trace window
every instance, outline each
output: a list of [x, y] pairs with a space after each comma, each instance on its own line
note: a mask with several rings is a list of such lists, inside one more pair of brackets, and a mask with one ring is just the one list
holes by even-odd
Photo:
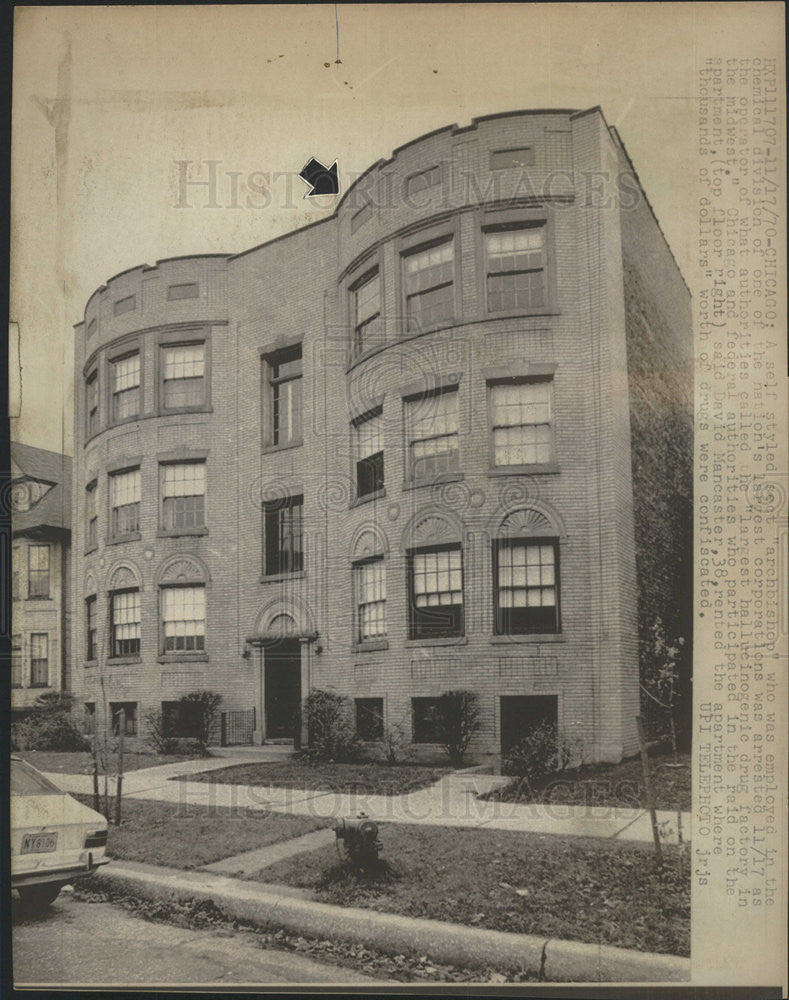
[[410, 332], [417, 332], [434, 327], [454, 317], [454, 245], [451, 239], [440, 244], [406, 255], [404, 261], [407, 325]]
[[11, 663], [11, 687], [16, 688], [21, 687], [23, 682], [23, 661], [22, 640], [21, 635], [16, 634], [12, 638]]
[[534, 165], [534, 152], [532, 147], [522, 147], [503, 150], [491, 151], [490, 156], [490, 170], [521, 168]]
[[355, 698], [356, 734], [362, 741], [377, 741], [383, 738], [384, 723], [383, 714], [383, 698]]
[[559, 633], [559, 574], [557, 541], [548, 539], [522, 540], [499, 540], [495, 545], [494, 556], [496, 580], [496, 630], [498, 634]]
[[412, 701], [412, 738], [414, 743], [440, 743], [438, 720], [438, 698], [430, 697], [414, 697]]
[[205, 650], [205, 586], [178, 586], [162, 588], [163, 649], [164, 653], [198, 652]]
[[380, 302], [381, 303], [379, 275], [377, 269], [364, 277], [351, 288], [351, 307], [354, 332], [354, 354], [359, 355], [381, 342]]
[[48, 599], [50, 595], [50, 582], [49, 578], [50, 560], [50, 545], [29, 545], [28, 550], [28, 598]]
[[385, 565], [382, 559], [358, 564], [355, 568], [358, 611], [358, 642], [385, 638], [387, 633], [386, 624], [386, 582]]
[[205, 462], [188, 462], [162, 465], [162, 528], [167, 531], [187, 531], [204, 527], [205, 475]]
[[97, 433], [99, 426], [99, 393], [98, 372], [96, 370], [88, 376], [86, 383], [86, 436], [90, 437]]
[[141, 494], [141, 476], [139, 468], [122, 472], [110, 476], [112, 513], [112, 531], [114, 537], [139, 531], [140, 521], [139, 517]]
[[111, 657], [139, 656], [140, 651], [141, 621], [140, 595], [138, 590], [115, 591], [111, 596], [110, 605], [111, 633]]
[[283, 446], [300, 442], [302, 433], [301, 422], [302, 392], [302, 348], [299, 344], [267, 356], [270, 426], [270, 444]]
[[406, 402], [406, 427], [408, 438], [408, 456], [410, 477], [413, 481], [431, 479], [437, 476], [458, 471], [459, 467], [458, 436], [458, 390], [448, 390], [443, 392], [427, 394]]
[[356, 423], [354, 428], [356, 440], [356, 474], [357, 496], [362, 497], [375, 493], [384, 487], [383, 417], [380, 409], [374, 413], [363, 418]]
[[534, 226], [526, 228], [492, 230], [485, 233], [485, 241], [487, 268], [487, 300], [489, 313], [543, 307], [546, 303], [544, 241], [544, 226]]
[[299, 496], [264, 505], [264, 575], [271, 575], [303, 571], [302, 524], [303, 498]]
[[49, 648], [49, 633], [31, 633], [31, 672], [30, 687], [47, 687], [49, 683], [49, 662], [48, 658]]
[[203, 406], [205, 400], [205, 343], [163, 347], [163, 367], [162, 404], [165, 409], [178, 409]]
[[97, 481], [95, 480], [87, 485], [86, 490], [85, 514], [86, 548], [91, 549], [97, 547], [97, 526], [98, 522], [97, 509]]
[[122, 721], [124, 735], [129, 736], [133, 736], [137, 735], [137, 703], [131, 702], [110, 702], [109, 706], [112, 719], [113, 735], [117, 736], [120, 735]]
[[547, 463], [552, 460], [552, 432], [551, 427], [552, 385], [550, 380], [497, 383], [490, 386], [490, 415], [494, 466], [502, 466]]
[[463, 586], [462, 555], [460, 546], [445, 546], [410, 552], [408, 562], [410, 590], [410, 610], [409, 635], [410, 639], [458, 636], [463, 635]]
[[97, 599], [95, 595], [86, 598], [85, 604], [86, 608], [86, 659], [91, 662], [97, 658], [97, 636], [96, 621]]
[[161, 703], [162, 712], [163, 728], [166, 735], [175, 738], [199, 738], [201, 733], [202, 717], [202, 711], [199, 703], [193, 703], [177, 701], [165, 701]]
[[126, 357], [112, 362], [112, 410], [113, 420], [117, 422], [137, 416], [140, 412], [140, 355], [136, 352]]

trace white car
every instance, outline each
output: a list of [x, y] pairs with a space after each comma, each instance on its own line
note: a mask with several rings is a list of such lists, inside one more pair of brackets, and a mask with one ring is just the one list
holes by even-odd
[[36, 907], [46, 907], [54, 900], [63, 886], [95, 872], [99, 866], [106, 864], [107, 820], [101, 814], [82, 804], [60, 789], [40, 772], [17, 756], [12, 755], [10, 780], [11, 802], [11, 883], [26, 903]]

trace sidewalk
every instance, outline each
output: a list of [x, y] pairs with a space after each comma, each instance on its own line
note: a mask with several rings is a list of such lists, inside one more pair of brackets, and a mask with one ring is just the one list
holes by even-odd
[[[363, 792], [345, 793], [322, 790], [233, 785], [170, 779], [250, 761], [250, 754], [187, 761], [129, 772], [123, 779], [124, 797], [196, 805], [281, 812], [329, 819], [355, 815], [362, 810], [378, 822], [474, 827], [570, 836], [585, 836], [650, 842], [653, 835], [648, 810], [611, 807], [484, 801], [475, 797], [509, 780], [500, 776], [461, 771], [450, 773], [430, 787], [399, 796], [372, 795]], [[658, 811], [657, 818], [662, 843], [672, 844], [690, 841], [691, 813]], [[92, 775], [49, 774], [53, 781], [66, 792], [92, 793]], [[282, 760], [282, 748], [261, 748], [256, 760]]]

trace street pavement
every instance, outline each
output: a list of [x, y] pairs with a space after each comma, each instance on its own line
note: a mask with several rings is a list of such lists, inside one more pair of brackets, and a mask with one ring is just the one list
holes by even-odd
[[70, 893], [62, 893], [50, 908], [39, 915], [28, 915], [17, 901], [13, 910], [13, 965], [15, 986], [60, 985], [111, 985], [242, 984], [353, 984], [379, 981], [346, 967], [322, 963], [302, 955], [265, 946], [252, 933], [216, 928], [194, 930], [142, 919], [111, 903], [89, 903], [75, 899]]

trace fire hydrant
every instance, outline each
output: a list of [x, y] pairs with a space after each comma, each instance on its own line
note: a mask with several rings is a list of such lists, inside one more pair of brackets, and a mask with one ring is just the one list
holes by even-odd
[[350, 862], [358, 868], [364, 870], [371, 868], [377, 863], [379, 850], [382, 846], [378, 839], [378, 825], [363, 812], [359, 812], [355, 818], [344, 818], [337, 821], [334, 828], [337, 840], [343, 842], [346, 856]]

